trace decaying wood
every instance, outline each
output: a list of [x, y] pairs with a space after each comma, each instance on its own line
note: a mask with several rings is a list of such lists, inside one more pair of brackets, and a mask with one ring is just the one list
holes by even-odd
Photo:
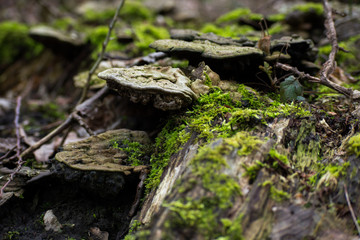
[[[185, 145], [180, 152], [172, 156], [169, 165], [165, 171], [158, 189], [149, 195], [138, 218], [141, 222], [147, 225], [146, 229], [150, 231], [146, 239], [213, 239], [222, 236], [221, 229], [223, 225], [222, 219], [229, 219], [240, 226], [242, 239], [302, 239], [306, 238], [327, 239], [353, 239], [352, 231], [354, 226], [349, 226], [345, 220], [340, 220], [328, 209], [304, 206], [305, 201], [315, 197], [308, 195], [309, 192], [298, 189], [309, 188], [304, 182], [300, 171], [290, 171], [286, 166], [276, 170], [270, 166], [269, 149], [274, 148], [283, 153], [288, 152], [290, 147], [293, 153], [290, 161], [298, 168], [309, 168], [313, 163], [311, 154], [315, 145], [319, 146], [320, 136], [314, 130], [317, 123], [315, 119], [296, 120], [292, 119], [276, 120], [266, 128], [248, 131], [264, 140], [260, 147], [247, 156], [240, 156], [236, 154], [239, 148], [227, 144], [225, 140], [215, 139], [209, 145], [209, 151], [220, 146], [230, 150], [221, 156], [226, 160], [226, 167], [223, 167], [210, 174], [219, 175], [223, 174], [236, 181], [241, 188], [241, 194], [228, 200], [231, 204], [226, 208], [217, 207], [214, 211], [217, 223], [214, 227], [214, 231], [206, 232], [199, 226], [188, 223], [186, 219], [182, 219], [178, 212], [172, 209], [172, 204], [178, 202], [184, 203], [194, 200], [206, 199], [210, 201], [216, 194], [205, 187], [200, 176], [196, 175], [192, 162], [197, 155], [198, 146], [195, 138], [190, 139]], [[269, 165], [269, 167], [263, 167], [257, 174], [255, 180], [251, 181], [244, 166], [252, 166], [258, 162]], [[285, 198], [280, 201], [274, 197], [275, 189], [289, 193], [289, 198]], [[289, 140], [287, 134], [295, 135], [300, 137], [295, 141]], [[310, 156], [299, 159], [298, 153], [300, 150]], [[304, 160], [307, 167], [295, 162]], [[233, 234], [229, 239], [241, 239]], [[264, 136], [269, 136], [271, 140], [265, 140]], [[236, 222], [239, 217], [242, 221]], [[185, 188], [189, 183], [191, 187]], [[203, 159], [205, 163], [208, 159]], [[339, 184], [339, 189], [343, 187]]]
[[140, 213], [139, 220], [144, 224], [149, 224], [155, 212], [157, 212], [161, 206], [166, 196], [166, 195], [170, 193], [176, 181], [186, 169], [189, 162], [195, 155], [198, 149], [199, 145], [195, 142], [196, 134], [193, 134], [189, 140], [184, 146], [182, 150], [181, 150], [172, 157], [170, 165], [165, 169], [162, 175], [161, 182], [158, 188], [150, 193], [143, 205]]

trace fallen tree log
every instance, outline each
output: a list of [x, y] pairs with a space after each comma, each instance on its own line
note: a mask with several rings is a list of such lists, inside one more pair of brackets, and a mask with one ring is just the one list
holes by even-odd
[[[358, 170], [351, 170], [350, 165], [356, 165], [359, 160], [351, 151], [345, 151], [349, 139], [355, 132], [348, 129], [358, 128], [355, 122], [333, 131], [325, 119], [318, 121], [320, 115], [316, 112], [310, 117], [298, 118], [294, 117], [276, 118], [270, 123], [258, 125], [247, 130], [237, 131], [233, 136], [225, 138], [216, 138], [206, 145], [194, 134], [170, 160], [169, 164], [162, 176], [160, 186], [148, 195], [137, 218], [145, 227], [134, 235], [141, 239], [144, 235], [146, 239], [309, 239], [355, 239], [354, 231], [355, 227], [350, 217], [348, 205], [343, 196], [344, 185], [351, 185], [350, 199], [358, 216], [359, 208], [357, 201], [359, 194], [355, 189]], [[341, 123], [342, 117], [331, 123], [335, 126]]]

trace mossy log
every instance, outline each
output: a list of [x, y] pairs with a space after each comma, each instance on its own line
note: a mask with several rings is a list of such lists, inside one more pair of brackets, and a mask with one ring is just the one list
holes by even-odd
[[[344, 151], [345, 143], [353, 132], [343, 137], [334, 138], [335, 134], [326, 134], [326, 126], [314, 117], [288, 118], [276, 119], [270, 124], [250, 130], [240, 131], [228, 138], [217, 138], [204, 145], [195, 133], [182, 147], [181, 150], [172, 156], [168, 166], [162, 176], [160, 185], [148, 195], [137, 217], [145, 226], [134, 235], [138, 239], [341, 239], [355, 239], [355, 226], [351, 218], [343, 190], [346, 184], [350, 185], [349, 192], [351, 203], [355, 209], [355, 213], [359, 213], [357, 182], [359, 158]], [[318, 159], [340, 158], [349, 164], [322, 164]], [[344, 209], [341, 214], [338, 209]], [[330, 165], [334, 170], [329, 170]], [[334, 145], [338, 146], [335, 150]]]

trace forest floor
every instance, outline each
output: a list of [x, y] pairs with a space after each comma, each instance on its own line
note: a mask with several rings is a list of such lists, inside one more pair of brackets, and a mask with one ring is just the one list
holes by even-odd
[[[272, 143], [277, 152], [271, 159], [281, 165], [280, 170], [265, 164], [251, 165], [254, 176], [249, 182], [253, 184], [265, 170], [290, 183], [290, 175], [299, 175], [299, 183], [277, 193], [281, 199], [335, 212], [337, 217], [352, 225], [332, 239], [355, 239], [358, 223], [350, 214], [360, 215], [360, 205], [356, 202], [359, 196], [356, 166], [360, 150], [359, 126], [360, 54], [360, 4], [357, 0], [352, 3], [332, 1], [334, 29], [328, 31], [327, 12], [322, 3], [295, 1], [262, 1], [262, 6], [253, 6], [253, 1], [176, 1], [126, 0], [117, 17], [113, 19], [120, 1], [93, 2], [53, 1], [49, 3], [38, 1], [5, 1], [0, 4], [0, 239], [122, 239], [138, 225], [135, 219], [147, 224], [142, 215], [156, 194], [156, 189], [172, 170], [178, 156], [187, 157], [181, 150], [201, 146], [211, 143], [215, 138], [232, 139], [244, 130], [261, 139], [261, 143], [246, 135], [246, 140], [265, 145], [265, 140], [271, 138], [281, 144]], [[109, 91], [104, 80], [97, 77], [98, 73], [112, 67], [131, 68], [144, 65], [180, 68], [191, 81], [202, 79], [199, 89], [190, 100], [175, 100], [177, 104], [188, 101], [187, 105], [178, 108], [169, 101], [154, 107], [138, 103], [144, 100], [129, 89], [122, 93], [122, 88]], [[67, 145], [114, 129], [127, 129], [142, 131], [147, 136], [138, 141], [111, 139], [105, 147], [122, 160], [121, 165], [130, 170], [118, 170], [121, 177], [114, 180], [112, 174], [92, 166], [84, 170], [59, 164], [59, 152], [67, 152]], [[153, 45], [156, 40], [169, 38], [225, 46], [249, 47], [256, 50], [234, 64], [230, 58], [204, 57], [193, 53], [197, 50], [172, 50]], [[203, 236], [203, 228], [194, 224], [190, 227], [204, 238], [209, 234], [215, 239], [224, 233], [207, 231]], [[175, 191], [168, 199], [167, 208], [182, 215], [169, 201], [177, 202]], [[148, 238], [156, 239], [154, 223], [148, 226]], [[44, 217], [50, 209], [56, 217], [49, 221]], [[190, 29], [194, 32], [174, 32], [173, 29]], [[343, 192], [344, 183], [349, 185], [349, 194]], [[167, 53], [156, 55], [154, 48]], [[274, 231], [269, 238], [278, 240]], [[251, 145], [242, 144], [250, 149], [258, 149]], [[136, 235], [128, 235], [126, 239], [134, 239]], [[127, 140], [137, 134], [131, 132]], [[177, 233], [185, 239], [186, 233]], [[158, 223], [159, 229], [167, 224]], [[346, 194], [350, 196], [350, 202], [345, 199]], [[77, 163], [86, 164], [81, 158]], [[184, 176], [193, 177], [188, 171]], [[120, 181], [121, 191], [116, 190]], [[278, 137], [267, 136], [270, 132]], [[242, 149], [247, 154], [255, 153]], [[225, 54], [233, 54], [230, 49]]]

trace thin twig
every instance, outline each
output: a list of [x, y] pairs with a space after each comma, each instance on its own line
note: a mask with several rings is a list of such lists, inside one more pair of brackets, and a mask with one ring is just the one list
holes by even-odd
[[353, 209], [348, 195], [347, 188], [346, 184], [344, 184], [344, 191], [346, 200], [352, 217], [352, 219], [355, 225], [359, 235], [360, 237], [360, 227], [357, 221], [357, 219]]
[[356, 99], [360, 98], [360, 91], [349, 88], [344, 87], [333, 82], [328, 80], [327, 78], [320, 78], [312, 76], [309, 74], [300, 71], [295, 67], [289, 66], [291, 65], [283, 64], [279, 62], [275, 64], [275, 67], [280, 68], [286, 71], [289, 71], [297, 75], [302, 79], [306, 79], [310, 82], [319, 83], [328, 87], [346, 96], [347, 97], [353, 97], [351, 98]]
[[320, 72], [321, 79], [327, 79], [329, 76], [334, 70], [336, 66], [336, 63], [335, 58], [338, 51], [338, 45], [335, 26], [332, 15], [332, 10], [327, 0], [323, 0], [323, 4], [325, 16], [325, 25], [327, 38], [330, 40], [331, 46], [332, 47], [328, 60], [324, 63]]
[[54, 130], [31, 146], [22, 152], [20, 156], [23, 157], [26, 155], [31, 153], [39, 148], [44, 144], [49, 141], [58, 134], [62, 132], [64, 130], [69, 127], [73, 120], [73, 117], [71, 113], [65, 121]]
[[108, 93], [108, 87], [106, 86], [100, 90], [93, 96], [89, 99], [77, 106], [75, 110], [68, 117], [64, 122], [51, 132], [47, 135], [21, 153], [21, 157], [25, 156], [25, 155], [29, 154], [37, 149], [47, 142], [60, 133], [64, 130], [67, 129], [74, 120], [75, 119], [74, 115], [79, 111], [82, 111], [79, 109], [83, 109], [92, 108], [91, 105], [98, 99], [102, 97]]
[[13, 173], [11, 173], [9, 178], [7, 182], [1, 187], [0, 192], [0, 198], [2, 198], [5, 189], [11, 182], [14, 178], [16, 174], [20, 171], [21, 168], [23, 163], [22, 156], [20, 155], [21, 149], [21, 141], [20, 130], [19, 119], [21, 103], [21, 97], [20, 95], [17, 99], [17, 103], [15, 111], [15, 117], [14, 122], [16, 129], [17, 142], [16, 147], [16, 155], [18, 159], [17, 163], [17, 167]]
[[[65, 121], [54, 130], [34, 144], [25, 150], [21, 153], [21, 157], [31, 153], [37, 149], [57, 135], [69, 127], [72, 122], [76, 119], [74, 115], [77, 114], [79, 107], [86, 108], [86, 106], [93, 103], [93, 101], [88, 101], [84, 102], [89, 88], [91, 76], [95, 71], [103, 58], [105, 51], [110, 39], [111, 32], [116, 22], [118, 16], [121, 9], [124, 4], [125, 0], [121, 0], [118, 6], [114, 16], [109, 26], [109, 30], [105, 39], [102, 45], [102, 50], [97, 60], [90, 70], [88, 75], [87, 82], [83, 90], [82, 95], [79, 100], [75, 109], [68, 117]], [[100, 94], [102, 96], [108, 93], [108, 88], [104, 87], [95, 95], [91, 98], [98, 98]]]
[[0, 157], [0, 161], [7, 158], [7, 157], [12, 151], [16, 149], [16, 146], [13, 147], [6, 152], [6, 154], [4, 154], [4, 155]]
[[320, 72], [320, 78], [315, 77], [305, 73], [301, 72], [296, 68], [285, 64], [277, 63], [276, 62], [275, 66], [284, 70], [293, 72], [302, 78], [309, 80], [310, 82], [314, 82], [319, 83], [328, 87], [340, 93], [345, 95], [347, 97], [354, 99], [360, 99], [360, 91], [351, 89], [352, 88], [346, 88], [335, 83], [329, 80], [329, 76], [334, 70], [336, 66], [335, 56], [339, 49], [337, 38], [335, 26], [332, 15], [332, 10], [327, 0], [323, 0], [324, 11], [326, 20], [325, 21], [326, 34], [328, 39], [330, 40], [331, 46], [332, 48], [327, 61], [324, 63]]
[[117, 18], [121, 9], [124, 4], [125, 0], [121, 0], [118, 6], [114, 16], [110, 24], [109, 25], [109, 29], [105, 39], [102, 45], [102, 50], [99, 56], [89, 72], [86, 83], [83, 89], [82, 94], [78, 102], [78, 104], [82, 103], [86, 98], [90, 85], [91, 76], [92, 76], [98, 67], [104, 56], [106, 48], [110, 40], [111, 33], [115, 24], [117, 20]]
[[129, 219], [130, 218], [134, 216], [136, 210], [139, 205], [141, 197], [141, 196], [143, 189], [145, 180], [148, 174], [148, 170], [144, 169], [146, 170], [142, 170], [139, 177], [140, 180], [137, 187], [136, 194], [134, 201], [130, 210], [128, 214]]

